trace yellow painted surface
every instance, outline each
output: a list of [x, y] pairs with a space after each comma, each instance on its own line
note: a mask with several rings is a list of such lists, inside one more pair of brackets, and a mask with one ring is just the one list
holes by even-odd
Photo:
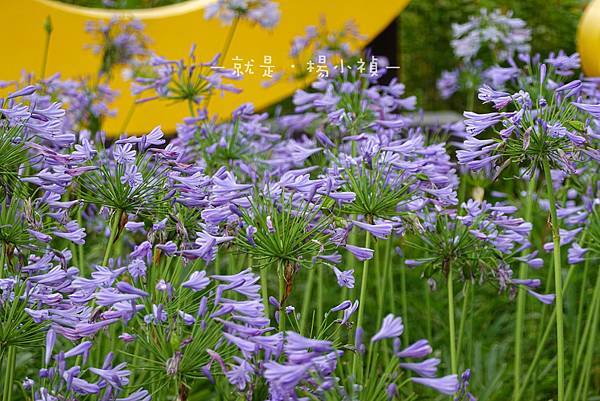
[[577, 34], [577, 47], [581, 57], [582, 67], [586, 75], [591, 76], [600, 76], [600, 0], [593, 0], [587, 7], [580, 21]]
[[[43, 27], [46, 16], [51, 16], [53, 28], [46, 77], [59, 71], [63, 78], [73, 78], [97, 72], [100, 58], [85, 47], [93, 38], [84, 31], [86, 21], [97, 19], [108, 19], [115, 15], [139, 18], [146, 25], [146, 34], [152, 39], [151, 50], [168, 58], [178, 59], [187, 57], [191, 44], [197, 43], [199, 60], [209, 60], [222, 49], [228, 29], [218, 19], [207, 21], [204, 17], [204, 7], [215, 0], [192, 0], [176, 5], [144, 10], [105, 10], [77, 7], [50, 0], [0, 0], [0, 35], [3, 39], [0, 67], [0, 80], [18, 79], [23, 71], [40, 72], [45, 38]], [[288, 55], [292, 37], [303, 35], [306, 25], [318, 25], [321, 17], [326, 16], [328, 29], [339, 30], [348, 20], [354, 20], [367, 43], [389, 24], [411, 0], [279, 0], [282, 19], [274, 30], [269, 30], [243, 22], [239, 24], [227, 57], [222, 64], [226, 67], [232, 67], [232, 58], [237, 56], [245, 60], [253, 58], [256, 66], [261, 64], [264, 55], [271, 55], [276, 71], [284, 67], [288, 70], [291, 63]], [[296, 89], [298, 85], [286, 80], [266, 89], [261, 85], [262, 79], [255, 76], [234, 83], [244, 91], [238, 95], [226, 93], [224, 97], [212, 96], [209, 112], [223, 116], [227, 115], [236, 107], [245, 102], [252, 102], [260, 109], [288, 96]], [[161, 100], [138, 105], [128, 128], [130, 133], [145, 133], [160, 123], [166, 132], [175, 130], [176, 123], [189, 114], [187, 104], [171, 105]], [[116, 74], [111, 86], [121, 93], [113, 105], [118, 111], [118, 115], [105, 121], [108, 133], [117, 132], [133, 100], [130, 91], [130, 83], [125, 81], [121, 74]], [[259, 76], [263, 70], [257, 69]]]

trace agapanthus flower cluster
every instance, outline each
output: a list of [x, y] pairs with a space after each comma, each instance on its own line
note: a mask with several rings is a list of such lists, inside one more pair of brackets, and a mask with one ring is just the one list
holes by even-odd
[[282, 137], [280, 134], [272, 132], [267, 113], [255, 113], [253, 104], [244, 104], [233, 112], [231, 121], [219, 123], [213, 120], [208, 122], [204, 115], [186, 118], [177, 128], [177, 137], [171, 142], [182, 151], [180, 162], [192, 162], [198, 159], [203, 160], [205, 172], [212, 173], [225, 165], [239, 176], [246, 176], [253, 181], [271, 164], [268, 157]]
[[270, 0], [219, 0], [205, 7], [205, 19], [218, 18], [223, 24], [230, 25], [235, 21], [241, 19], [246, 20], [252, 23], [258, 24], [265, 28], [272, 28], [276, 26], [280, 19], [280, 11], [277, 2]]
[[[65, 80], [61, 79], [60, 74], [56, 74], [42, 81], [41, 92], [47, 94], [48, 101], [51, 99], [60, 99], [63, 104], [64, 108], [68, 110], [65, 116], [63, 130], [67, 132], [88, 131], [95, 134], [99, 131], [105, 118], [114, 116], [117, 112], [111, 107], [111, 103], [115, 100], [117, 93], [107, 85], [102, 83], [93, 84], [89, 79], [72, 80], [70, 79]], [[43, 101], [44, 97], [40, 96], [39, 101]]]
[[452, 24], [453, 38], [451, 44], [456, 57], [465, 61], [473, 60], [481, 52], [490, 52], [496, 62], [505, 61], [515, 54], [530, 52], [531, 31], [523, 20], [512, 16], [512, 12], [504, 13], [497, 9], [490, 11], [481, 8], [479, 16], [471, 16], [465, 24]]
[[409, 118], [401, 113], [415, 109], [417, 99], [413, 96], [405, 97], [405, 86], [395, 80], [386, 85], [370, 85], [369, 81], [377, 79], [378, 75], [371, 76], [368, 72], [344, 71], [345, 72], [326, 79], [321, 79], [313, 83], [311, 87], [314, 91], [298, 90], [293, 99], [297, 115], [287, 116], [279, 120], [281, 124], [291, 132], [308, 130], [314, 133], [314, 137], [324, 147], [335, 148], [345, 144], [349, 141], [359, 139], [361, 135], [380, 133], [390, 135], [406, 126]]
[[[292, 40], [289, 55], [295, 61], [294, 68], [287, 74], [291, 80], [302, 81], [307, 80], [312, 73], [321, 76], [329, 75], [329, 70], [344, 70], [355, 63], [363, 63], [366, 71], [368, 63], [360, 58], [359, 43], [365, 38], [359, 31], [357, 25], [352, 21], [346, 22], [341, 30], [334, 30], [328, 27], [325, 18], [321, 18], [319, 25], [307, 27], [303, 35], [296, 36]], [[266, 84], [270, 85], [282, 78], [281, 73], [275, 79]]]
[[431, 216], [424, 214], [423, 232], [409, 242], [413, 247], [423, 250], [425, 256], [417, 259], [408, 259], [404, 262], [410, 267], [423, 269], [424, 277], [433, 278], [437, 274], [448, 275], [450, 270], [457, 271], [461, 280], [480, 283], [490, 282], [501, 292], [508, 291], [511, 296], [515, 295], [517, 286], [525, 286], [530, 294], [545, 303], [552, 303], [554, 295], [541, 295], [533, 291], [541, 285], [540, 279], [520, 280], [513, 276], [511, 265], [520, 260], [536, 270], [543, 266], [543, 261], [535, 251], [521, 256], [522, 250], [532, 247], [528, 240], [532, 225], [521, 218], [513, 216], [517, 211], [516, 207], [500, 203], [492, 204], [471, 199], [461, 205], [460, 210], [449, 209], [440, 214]]
[[129, 68], [138, 68], [148, 54], [148, 46], [149, 40], [143, 32], [144, 26], [141, 21], [134, 19], [125, 19], [118, 17], [113, 17], [107, 21], [89, 21], [86, 26], [86, 31], [94, 36], [94, 44], [89, 46], [93, 52], [101, 56], [102, 63], [100, 69], [100, 75], [105, 75], [110, 76], [115, 68], [119, 66], [126, 66]]
[[[465, 119], [466, 130], [470, 135], [463, 145], [464, 149], [457, 153], [459, 161], [475, 171], [490, 165], [496, 167], [496, 174], [510, 163], [523, 166], [533, 172], [545, 162], [569, 173], [573, 173], [577, 163], [587, 159], [598, 159], [598, 153], [594, 141], [595, 136], [590, 125], [595, 109], [600, 107], [594, 103], [589, 103], [582, 91], [582, 82], [578, 80], [565, 81], [560, 74], [555, 73], [554, 65], [539, 64], [534, 66], [534, 75], [525, 76], [522, 89], [510, 92], [485, 85], [479, 89], [479, 97], [484, 103], [491, 104], [497, 111], [481, 114], [465, 111]], [[492, 136], [484, 136], [490, 131], [494, 132]]]
[[454, 55], [460, 64], [456, 69], [449, 71], [444, 71], [436, 83], [442, 99], [447, 99], [459, 90], [474, 91], [482, 82], [487, 82], [490, 72], [494, 69], [493, 65], [509, 61], [516, 55], [522, 53], [528, 53], [530, 49], [531, 31], [522, 19], [512, 17], [512, 13], [503, 13], [499, 10], [488, 11], [487, 9], [481, 9], [479, 15], [470, 17], [468, 22], [461, 24], [452, 24], [453, 39], [451, 43]]
[[223, 81], [240, 79], [231, 70], [220, 68], [212, 68], [218, 66], [219, 55], [207, 62], [198, 62], [195, 55], [196, 49], [194, 44], [191, 49], [187, 60], [169, 60], [156, 55], [151, 56], [149, 62], [151, 70], [143, 75], [136, 77], [132, 87], [133, 94], [141, 98], [137, 101], [142, 102], [159, 99], [175, 102], [187, 102], [191, 112], [195, 117], [195, 108], [212, 95], [219, 91], [236, 93], [240, 91], [231, 84]]

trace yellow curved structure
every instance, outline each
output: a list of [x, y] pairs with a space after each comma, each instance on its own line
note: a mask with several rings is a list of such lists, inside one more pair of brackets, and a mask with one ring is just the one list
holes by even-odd
[[578, 26], [577, 39], [577, 46], [581, 59], [582, 66], [584, 73], [588, 76], [600, 76], [600, 0], [593, 0], [586, 8]]
[[[63, 78], [74, 78], [97, 72], [100, 58], [84, 47], [93, 39], [84, 31], [86, 21], [108, 19], [116, 15], [140, 19], [145, 25], [145, 31], [152, 41], [151, 48], [155, 53], [171, 59], [185, 58], [192, 44], [197, 43], [199, 60], [209, 60], [222, 49], [229, 28], [217, 20], [204, 20], [204, 7], [216, 0], [191, 0], [171, 6], [141, 10], [106, 10], [78, 7], [50, 0], [0, 0], [0, 32], [3, 39], [2, 51], [4, 55], [0, 68], [0, 80], [19, 79], [23, 71], [38, 73], [41, 67], [45, 39], [44, 22], [47, 16], [51, 17], [53, 28], [46, 71], [47, 76], [59, 71]], [[271, 56], [276, 71], [281, 67], [290, 68], [289, 50], [292, 38], [304, 34], [305, 26], [318, 25], [322, 16], [326, 17], [328, 29], [339, 30], [350, 20], [354, 20], [365, 39], [363, 44], [371, 40], [397, 16], [410, 0], [372, 0], [368, 2], [361, 0], [279, 0], [281, 19], [275, 30], [268, 30], [243, 22], [238, 25], [227, 59], [238, 57], [244, 60], [253, 59], [258, 67], [265, 55]], [[244, 102], [251, 102], [260, 109], [288, 96], [298, 87], [297, 83], [285, 80], [265, 89], [259, 77], [250, 77], [233, 83], [244, 90], [238, 95], [213, 96], [210, 105], [210, 112], [223, 116]], [[177, 123], [189, 114], [186, 104], [172, 105], [164, 102], [157, 101], [138, 104], [128, 127], [128, 132], [145, 133], [158, 124], [166, 131], [173, 131]], [[110, 85], [121, 93], [113, 106], [119, 113], [106, 121], [106, 131], [114, 134], [119, 130], [133, 101], [129, 83], [118, 73]], [[231, 69], [231, 61], [224, 60], [223, 64]]]

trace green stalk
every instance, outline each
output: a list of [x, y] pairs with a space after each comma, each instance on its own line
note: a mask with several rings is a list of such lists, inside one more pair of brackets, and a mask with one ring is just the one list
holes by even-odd
[[[536, 368], [545, 346], [547, 340], [548, 340], [551, 330], [556, 318], [556, 306], [555, 306], [545, 330], [542, 336], [538, 339], [537, 343], [537, 347], [535, 352], [534, 357], [524, 378], [521, 384], [521, 388], [519, 393], [515, 400], [515, 401], [519, 401], [523, 395], [526, 388], [532, 375]], [[563, 292], [567, 290], [572, 276], [575, 270], [571, 269], [568, 274], [563, 287]]]
[[561, 252], [560, 247], [559, 222], [556, 207], [553, 185], [550, 168], [548, 161], [544, 159], [543, 164], [548, 198], [550, 206], [551, 220], [554, 247], [553, 251], [554, 259], [554, 273], [556, 296], [556, 320], [557, 342], [557, 363], [558, 401], [564, 401], [564, 325], [563, 308]]
[[[388, 239], [385, 244], [384, 251], [383, 266], [382, 270], [379, 263], [376, 269], [380, 278], [378, 287], [377, 292], [378, 308], [377, 321], [381, 321], [383, 317], [383, 307], [385, 295], [387, 284], [391, 278], [390, 256], [392, 239]], [[405, 324], [405, 328], [404, 335], [406, 335], [406, 321]], [[403, 317], [405, 320], [406, 318], [404, 315]]]
[[447, 285], [448, 295], [448, 317], [449, 325], [450, 343], [451, 365], [451, 374], [458, 374], [458, 363], [456, 351], [456, 344], [455, 321], [454, 301], [453, 284], [453, 270], [451, 264], [448, 269]]
[[[395, 315], [396, 313], [396, 307], [395, 286], [395, 279], [394, 275], [395, 271], [392, 265], [393, 265], [394, 253], [393, 255], [394, 250], [390, 250], [390, 262], [388, 268], [387, 282], [389, 294], [389, 305], [391, 313]], [[399, 269], [405, 269], [404, 261], [403, 257], [400, 261]], [[404, 313], [404, 306], [403, 309], [404, 314], [402, 318], [407, 319], [408, 317], [406, 313]]]
[[12, 401], [12, 391], [14, 378], [14, 374], [16, 359], [16, 350], [15, 346], [8, 346], [8, 351], [6, 357], [6, 369], [4, 377], [4, 381], [3, 385], [4, 387], [2, 401]]
[[464, 287], [463, 294], [463, 302], [460, 320], [459, 327], [459, 332], [457, 348], [458, 353], [457, 358], [457, 367], [459, 362], [458, 358], [460, 357], [462, 349], [463, 337], [467, 313], [467, 307], [469, 299], [470, 293], [470, 281], [467, 280]]
[[6, 245], [5, 245], [2, 243], [0, 243], [0, 279], [4, 278], [4, 273], [5, 267], [4, 269], [5, 261], [5, 251]]
[[267, 318], [270, 314], [269, 315], [268, 284], [268, 275], [267, 268], [263, 266], [260, 270], [260, 278], [261, 290], [265, 312]]
[[[574, 386], [575, 378], [575, 374], [579, 372], [579, 383], [582, 384], [583, 376], [590, 373], [585, 370], [587, 355], [583, 356], [585, 348], [588, 344], [587, 341], [589, 341], [593, 344], [595, 339], [595, 335], [588, 336], [591, 329], [592, 333], [596, 328], [592, 326], [598, 308], [598, 301], [600, 297], [600, 274], [598, 274], [592, 297], [589, 313], [584, 327], [583, 334], [581, 337], [581, 341], [576, 348], [575, 357], [572, 365], [572, 369], [566, 393], [566, 399], [568, 399]], [[584, 364], [581, 371], [578, 370], [583, 359]], [[588, 350], [589, 353], [593, 353], [593, 345], [592, 348]], [[588, 260], [587, 258], [586, 265]]]
[[[585, 288], [587, 284], [588, 280], [589, 266], [589, 258], [586, 258], [584, 265], [584, 270], [581, 282], [581, 287], [577, 317], [576, 327], [574, 341], [574, 348], [576, 351], [579, 347], [579, 344], [581, 336], [582, 323], [583, 319], [585, 302], [586, 298]], [[575, 352], [570, 366], [576, 367]], [[571, 381], [574, 374], [575, 370], [574, 368], [571, 373]], [[591, 313], [591, 309], [593, 305], [593, 301], [588, 312]], [[585, 246], [582, 240], [581, 246]], [[570, 268], [576, 268], [573, 264]], [[569, 392], [567, 389], [567, 395]]]
[[115, 241], [115, 239], [118, 233], [120, 221], [122, 217], [123, 211], [118, 208], [113, 216], [113, 220], [111, 226], [110, 234], [109, 238], [104, 255], [103, 260], [102, 266], [106, 267], [111, 254], [112, 249]]
[[282, 332], [285, 330], [285, 306], [283, 300], [285, 292], [285, 285], [284, 268], [282, 264], [278, 268], [279, 295], [280, 308], [279, 313], [279, 331]]
[[130, 122], [134, 114], [135, 110], [137, 106], [137, 100], [140, 96], [138, 94], [130, 106], [124, 119], [120, 129], [120, 133], [124, 134], [125, 133]]
[[[361, 286], [358, 310], [357, 323], [356, 327], [355, 334], [357, 329], [363, 327], [363, 320], [366, 300], [366, 296], [368, 283], [368, 277], [369, 259], [366, 259], [363, 263], [363, 269], [361, 282]], [[361, 364], [360, 353], [356, 349], [353, 359], [353, 365], [352, 374], [356, 381], [358, 378], [357, 373], [362, 366], [359, 367], [360, 362]], [[365, 248], [370, 248], [371, 238], [369, 232], [366, 232], [365, 243]], [[356, 334], [354, 340], [356, 342]]]
[[318, 272], [317, 281], [317, 322], [316, 327], [321, 327], [322, 322], [324, 313], [323, 306], [324, 305], [323, 300], [323, 284], [324, 276], [323, 278], [324, 271], [321, 267]]
[[473, 111], [474, 107], [475, 95], [475, 91], [473, 88], [469, 88], [468, 92], [467, 93], [466, 106], [466, 110], [469, 111]]
[[[525, 310], [526, 298], [527, 294], [525, 289], [521, 285], [518, 290], [517, 301], [517, 313], [515, 331], [514, 377], [513, 399], [519, 393], [520, 389], [521, 367], [522, 343], [523, 337], [523, 326]], [[525, 202], [525, 220], [529, 222], [532, 218], [533, 200], [533, 194], [535, 190], [535, 172], [532, 171], [528, 186], [527, 196]], [[525, 262], [521, 262], [519, 269], [519, 279], [526, 279], [528, 266]], [[527, 249], [523, 251], [522, 256], [528, 255], [529, 250]]]
[[432, 338], [432, 328], [431, 321], [432, 323], [431, 306], [431, 290], [427, 281], [424, 281], [424, 285], [423, 287], [424, 291], [424, 295], [426, 306], [426, 317], [427, 315], [426, 323], [427, 329], [426, 334], [427, 332], [427, 338]]
[[314, 276], [315, 270], [318, 266], [313, 266], [313, 268], [309, 269], [309, 272], [304, 293], [301, 316], [300, 330], [300, 334], [305, 336], [308, 334], [305, 332], [306, 324], [309, 319], [309, 311], [312, 299], [311, 300], [312, 293], [312, 289], [314, 280]]
[[40, 73], [40, 79], [44, 79], [45, 77], [46, 70], [48, 58], [50, 42], [52, 31], [53, 29], [50, 17], [48, 15], [44, 23], [44, 28], [46, 35], [42, 61]]
[[590, 379], [590, 371], [595, 347], [597, 343], [597, 334], [600, 311], [600, 272], [597, 276], [594, 290], [595, 304], [592, 305], [591, 309], [593, 309], [591, 323], [592, 330], [589, 337], [588, 348], [585, 356], [583, 372], [580, 376], [580, 382], [575, 397], [575, 401], [579, 401], [580, 397], [585, 400], [585, 396], [588, 392], [588, 387]]
[[[228, 31], [227, 36], [220, 54], [219, 57], [219, 62], [223, 62], [226, 57], [230, 47], [240, 19], [237, 15], [233, 20]], [[208, 109], [212, 95], [211, 91], [206, 98], [205, 108]]]
[[[404, 324], [404, 332], [402, 337], [403, 345], [408, 346], [410, 342], [408, 327], [408, 302], [406, 280], [406, 265], [402, 262], [400, 266], [400, 282], [401, 290], [402, 312], [402, 316]], [[391, 286], [393, 289], [393, 281]], [[393, 299], [391, 303], [393, 307]]]

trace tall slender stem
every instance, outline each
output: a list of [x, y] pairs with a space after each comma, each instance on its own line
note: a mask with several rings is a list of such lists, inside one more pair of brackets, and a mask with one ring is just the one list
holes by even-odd
[[14, 374], [16, 359], [16, 350], [15, 346], [9, 346], [8, 351], [6, 355], [6, 362], [4, 376], [4, 382], [3, 384], [4, 388], [2, 401], [12, 401], [12, 391], [14, 378]]
[[[598, 301], [600, 297], [600, 274], [598, 274], [590, 304], [586, 321], [580, 341], [575, 347], [573, 363], [571, 365], [571, 373], [565, 395], [565, 399], [568, 399], [573, 389], [576, 373], [580, 378], [580, 384], [581, 382], [581, 377], [585, 374], [590, 372], [585, 372], [585, 361], [588, 357], [583, 355], [587, 345], [587, 341], [594, 343], [595, 337], [593, 336], [589, 336], [591, 329], [592, 333], [594, 329], [592, 326], [595, 314], [597, 313]], [[581, 370], [579, 370], [582, 360], [584, 362]], [[593, 347], [587, 351], [593, 353]], [[586, 266], [588, 263], [589, 259], [586, 260]]]
[[268, 284], [268, 274], [267, 267], [264, 266], [260, 268], [260, 278], [261, 290], [265, 312], [266, 316], [269, 317], [269, 313]]
[[[383, 268], [382, 270], [380, 264], [378, 264], [377, 269], [377, 273], [380, 278], [380, 280], [378, 284], [377, 293], [378, 308], [377, 321], [381, 321], [383, 317], [384, 303], [385, 295], [387, 288], [387, 284], [391, 279], [391, 266], [390, 259], [391, 247], [392, 239], [391, 238], [386, 241], [384, 248]], [[404, 335], [406, 335], [406, 316], [403, 316], [405, 323], [405, 328]], [[390, 307], [394, 300], [390, 300]]]
[[[586, 258], [584, 266], [584, 272], [582, 277], [578, 312], [573, 347], [573, 356], [571, 362], [571, 373], [570, 373], [565, 394], [565, 400], [570, 399], [571, 394], [575, 381], [575, 377], [578, 372], [580, 361], [580, 353], [586, 348], [586, 338], [589, 330], [588, 326], [590, 322], [590, 318], [593, 314], [596, 301], [596, 294], [594, 293], [588, 309], [588, 316], [583, 334], [581, 333], [584, 310], [584, 306], [587, 298], [586, 289], [590, 258]], [[581, 246], [585, 246], [585, 233], [581, 242]], [[570, 269], [576, 269], [575, 265], [571, 265]]]
[[228, 32], [227, 36], [222, 49], [219, 59], [220, 61], [224, 61], [227, 55], [229, 50], [240, 19], [240, 17], [236, 16], [233, 20]]
[[458, 374], [458, 363], [456, 351], [456, 344], [455, 321], [454, 301], [453, 280], [453, 270], [451, 264], [448, 269], [447, 285], [448, 295], [448, 315], [449, 327], [450, 343], [451, 365], [451, 374]]
[[0, 279], [3, 278], [4, 278], [5, 268], [5, 253], [6, 245], [5, 245], [2, 243], [0, 243]]
[[117, 208], [113, 216], [113, 220], [111, 226], [109, 239], [104, 254], [102, 266], [106, 267], [111, 254], [112, 249], [119, 229], [119, 224], [122, 217], [123, 211]]
[[[366, 259], [363, 263], [363, 270], [362, 274], [360, 296], [359, 301], [357, 321], [356, 330], [363, 327], [363, 320], [366, 300], [366, 296], [368, 283], [368, 279], [369, 259]], [[361, 360], [359, 351], [357, 349], [354, 354], [353, 363], [353, 377], [357, 380], [357, 374], [359, 370], [359, 365]], [[365, 243], [365, 249], [370, 247], [371, 238], [369, 232], [366, 232]], [[356, 342], [356, 336], [354, 336], [355, 340]]]
[[[410, 339], [408, 325], [408, 301], [406, 281], [406, 266], [403, 261], [400, 266], [400, 282], [401, 290], [402, 312], [402, 316], [404, 323], [404, 332], [402, 338], [403, 344], [407, 347], [410, 342]], [[393, 300], [392, 303], [393, 306]]]
[[279, 331], [282, 332], [285, 330], [285, 307], [284, 303], [285, 285], [284, 266], [281, 264], [278, 268], [279, 297], [280, 306], [279, 315]]
[[[233, 20], [226, 37], [222, 50], [219, 56], [219, 62], [224, 62], [229, 50], [240, 19], [237, 15]], [[208, 109], [212, 95], [212, 91], [207, 96], [205, 104], [205, 108]]]
[[304, 290], [304, 295], [303, 299], [301, 317], [300, 330], [300, 334], [307, 336], [305, 331], [307, 322], [313, 316], [309, 317], [309, 311], [312, 304], [312, 288], [313, 286], [315, 269], [317, 269], [317, 266], [313, 266], [313, 268], [309, 270], [306, 286]]
[[53, 30], [51, 21], [50, 16], [47, 16], [44, 24], [44, 28], [46, 35], [44, 48], [40, 73], [40, 79], [44, 79], [46, 71], [49, 51], [50, 42], [52, 31]]
[[130, 122], [133, 116], [137, 106], [137, 100], [139, 97], [139, 95], [137, 95], [130, 106], [124, 119], [120, 129], [120, 133], [123, 134], [125, 133]]
[[[522, 285], [518, 290], [517, 301], [517, 313], [515, 329], [515, 343], [514, 366], [514, 378], [513, 399], [517, 396], [520, 390], [521, 368], [522, 343], [523, 337], [523, 326], [525, 310], [526, 298], [527, 295], [525, 290]], [[533, 200], [533, 195], [536, 185], [535, 172], [532, 171], [528, 186], [527, 196], [525, 200], [525, 220], [529, 222], [532, 218]], [[521, 262], [519, 269], [519, 279], [526, 279], [528, 266], [525, 262]], [[527, 255], [530, 251], [527, 249], [523, 251], [523, 256]]]
[[432, 326], [431, 321], [432, 323], [431, 304], [431, 289], [429, 284], [427, 281], [423, 281], [423, 288], [426, 307], [426, 315], [427, 319], [426, 320], [427, 338], [432, 338]]
[[543, 165], [548, 198], [550, 208], [551, 220], [553, 239], [554, 273], [556, 297], [556, 321], [557, 343], [557, 371], [558, 393], [558, 401], [564, 401], [564, 326], [562, 284], [562, 273], [559, 226], [559, 220], [558, 220], [554, 193], [550, 167], [548, 161], [544, 159]]
[[323, 283], [324, 279], [323, 275], [324, 273], [324, 269], [320, 268], [317, 273], [318, 273], [317, 280], [317, 322], [316, 327], [321, 327], [322, 322], [324, 313], [323, 302]]
[[597, 332], [599, 324], [598, 324], [600, 313], [600, 273], [598, 273], [594, 290], [593, 298], [595, 301], [591, 306], [590, 310], [591, 320], [591, 332], [589, 336], [588, 348], [584, 360], [584, 364], [574, 401], [579, 401], [580, 397], [585, 400], [590, 379], [590, 371], [595, 347], [597, 343]]
[[457, 357], [457, 366], [458, 364], [460, 355], [461, 355], [463, 339], [465, 325], [467, 313], [467, 307], [470, 295], [470, 281], [467, 280], [463, 292], [463, 302], [459, 326], [459, 331], [457, 347], [458, 354]]
[[[537, 345], [533, 360], [532, 361], [529, 366], [529, 368], [521, 384], [520, 391], [515, 400], [515, 401], [519, 401], [522, 397], [531, 377], [537, 366], [537, 364], [542, 354], [542, 352], [545, 348], [546, 341], [548, 340], [551, 330], [552, 326], [555, 322], [556, 316], [556, 306], [555, 306], [549, 320], [543, 333], [537, 340]], [[567, 275], [564, 284], [563, 288], [563, 292], [567, 290], [569, 286], [570, 281], [573, 275], [574, 271], [572, 268]]]

